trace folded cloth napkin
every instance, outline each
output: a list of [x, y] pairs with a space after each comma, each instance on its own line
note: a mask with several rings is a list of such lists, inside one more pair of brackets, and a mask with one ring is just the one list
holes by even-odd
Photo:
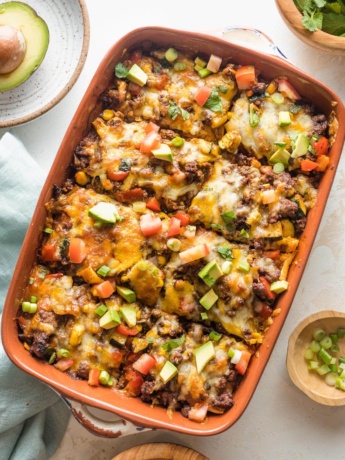
[[[49, 458], [57, 448], [66, 429], [70, 412], [61, 398], [51, 388], [25, 373], [11, 363], [0, 343], [0, 460], [43, 460]], [[7, 132], [0, 141], [0, 312], [2, 311], [8, 287], [21, 245], [43, 183], [44, 175], [35, 162], [28, 153], [22, 143], [11, 134]]]

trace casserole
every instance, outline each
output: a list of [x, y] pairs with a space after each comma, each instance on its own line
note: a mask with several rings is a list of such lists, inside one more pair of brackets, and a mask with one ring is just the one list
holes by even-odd
[[[219, 39], [199, 34], [156, 28], [147, 28], [134, 31], [123, 38], [111, 49], [102, 62], [87, 91], [69, 127], [40, 196], [14, 275], [7, 298], [3, 316], [3, 339], [5, 349], [15, 364], [48, 384], [67, 397], [93, 406], [113, 412], [135, 423], [148, 427], [163, 428], [195, 435], [207, 435], [216, 434], [230, 427], [242, 414], [254, 392], [287, 315], [313, 243], [340, 156], [344, 138], [344, 128], [341, 122], [344, 118], [344, 108], [338, 97], [330, 90], [310, 77], [295, 69], [289, 64], [274, 57], [265, 56], [257, 52], [227, 43]], [[164, 47], [175, 46], [179, 49], [201, 51], [206, 54], [215, 54], [240, 65], [253, 65], [258, 69], [266, 69], [262, 73], [263, 77], [268, 80], [283, 75], [288, 78], [300, 94], [313, 101], [317, 101], [317, 109], [328, 117], [334, 110], [336, 118], [340, 122], [330, 154], [330, 165], [321, 181], [316, 205], [310, 212], [306, 228], [300, 240], [301, 244], [288, 278], [290, 289], [278, 300], [276, 308], [281, 310], [266, 334], [260, 353], [252, 358], [249, 369], [234, 396], [234, 405], [229, 412], [209, 419], [205, 424], [197, 425], [176, 412], [170, 420], [163, 408], [149, 407], [137, 400], [118, 395], [103, 388], [98, 388], [96, 393], [86, 382], [73, 380], [68, 376], [33, 359], [18, 342], [16, 325], [13, 319], [19, 306], [23, 290], [36, 256], [34, 248], [38, 245], [39, 237], [44, 228], [45, 216], [44, 204], [50, 199], [53, 184], [61, 185], [69, 175], [68, 168], [77, 145], [88, 133], [92, 122], [101, 112], [101, 96], [108, 87], [113, 76], [114, 67], [121, 59], [123, 50], [139, 44], [145, 40], [150, 40]]]

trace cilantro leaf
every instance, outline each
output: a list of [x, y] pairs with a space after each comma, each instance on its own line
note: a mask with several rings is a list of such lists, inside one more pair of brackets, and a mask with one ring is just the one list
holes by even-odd
[[240, 230], [242, 231], [240, 231], [238, 236], [244, 238], [249, 238], [249, 235], [247, 231], [243, 229]]
[[236, 218], [236, 216], [234, 212], [232, 211], [228, 211], [226, 212], [221, 214], [221, 217], [223, 221], [227, 224], [232, 223]]
[[323, 21], [322, 30], [330, 34], [339, 36], [345, 33], [345, 18], [344, 14], [329, 13], [325, 13], [323, 16]]
[[167, 341], [162, 345], [162, 349], [168, 352], [169, 352], [173, 349], [178, 347], [184, 343], [185, 341], [185, 335], [183, 335], [179, 338], [175, 339], [171, 339]]
[[124, 64], [120, 62], [115, 67], [115, 73], [116, 77], [121, 78], [126, 78], [129, 72], [129, 71]]
[[308, 12], [304, 11], [302, 21], [302, 23], [306, 29], [307, 29], [311, 32], [315, 32], [314, 31], [322, 28], [323, 14], [319, 12], [316, 13], [314, 12], [309, 15]]
[[226, 246], [218, 246], [217, 249], [218, 252], [221, 256], [223, 258], [226, 260], [232, 260], [233, 258], [232, 252], [230, 247]]
[[313, 0], [313, 1], [316, 6], [316, 7], [321, 8], [323, 8], [326, 4], [327, 3], [326, 0]]
[[168, 115], [174, 120], [180, 115], [182, 116], [183, 120], [185, 120], [189, 119], [189, 114], [186, 110], [179, 107], [172, 101], [170, 99], [169, 104], [170, 106], [168, 111]]
[[216, 223], [212, 223], [210, 224], [211, 228], [216, 228], [220, 230], [223, 230], [224, 228], [224, 226]]
[[226, 86], [221, 85], [217, 86], [217, 88], [221, 93], [226, 94], [228, 90], [228, 87]]
[[223, 106], [216, 87], [213, 87], [209, 97], [204, 105], [204, 107], [208, 108], [214, 112], [222, 112], [223, 110]]

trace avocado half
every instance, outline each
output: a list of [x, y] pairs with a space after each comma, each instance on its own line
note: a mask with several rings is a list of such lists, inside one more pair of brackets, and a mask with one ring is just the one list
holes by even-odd
[[11, 72], [0, 75], [0, 93], [14, 88], [18, 86], [28, 79], [41, 63], [46, 53], [49, 43], [49, 30], [45, 21], [37, 15], [36, 11], [26, 4], [21, 2], [7, 2], [0, 5], [0, 26], [11, 26], [21, 32], [26, 42], [26, 50], [25, 55], [21, 63], [16, 69]]

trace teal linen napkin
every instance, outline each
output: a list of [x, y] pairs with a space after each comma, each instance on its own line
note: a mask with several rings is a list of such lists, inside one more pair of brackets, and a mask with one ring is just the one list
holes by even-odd
[[[0, 460], [44, 460], [50, 457], [56, 450], [66, 429], [70, 411], [62, 400], [51, 388], [25, 373], [11, 363], [0, 343]], [[11, 134], [7, 132], [0, 141], [0, 312], [2, 311], [7, 291], [18, 255], [41, 188], [43, 184], [44, 176], [41, 170], [28, 153], [22, 143]]]

